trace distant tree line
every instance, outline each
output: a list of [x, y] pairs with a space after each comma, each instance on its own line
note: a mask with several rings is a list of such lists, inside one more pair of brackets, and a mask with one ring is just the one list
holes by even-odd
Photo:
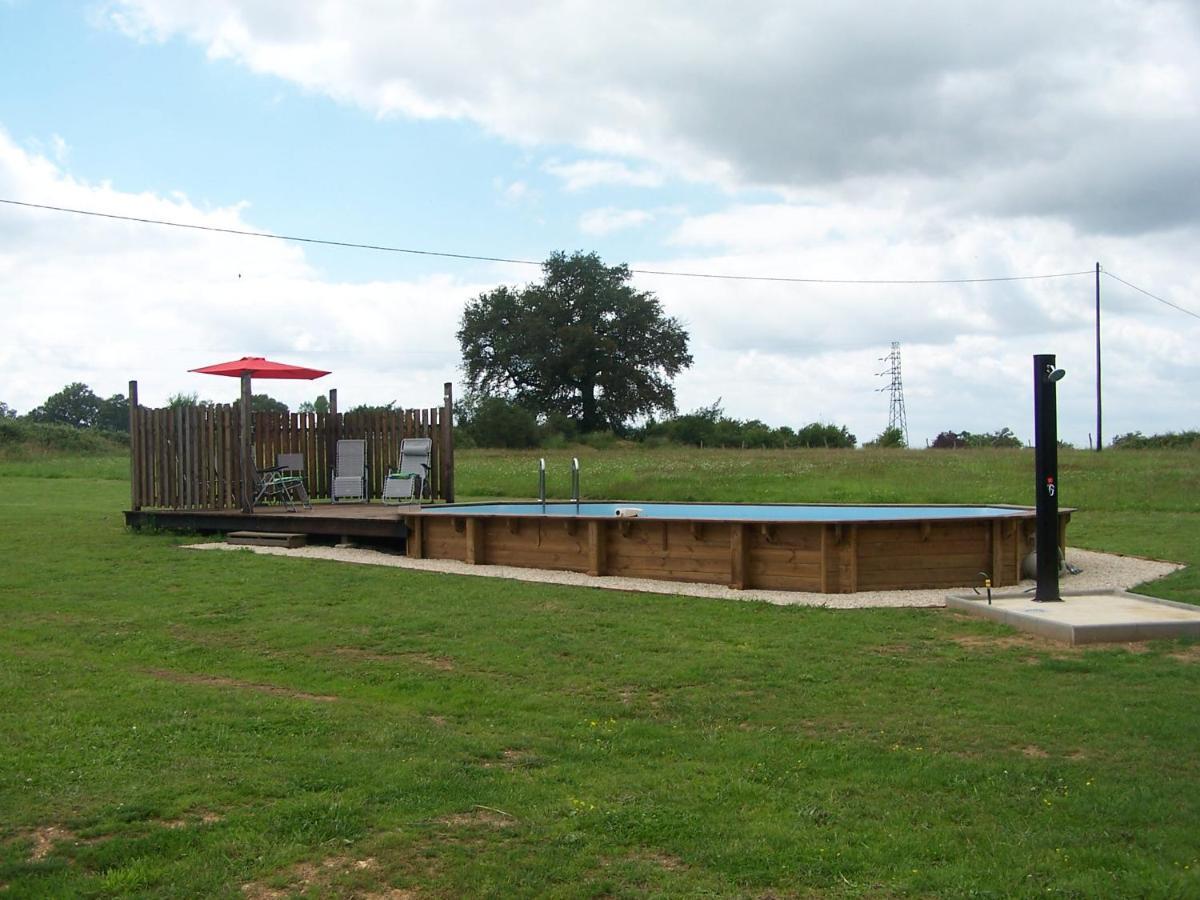
[[[85, 384], [74, 382], [48, 397], [43, 403], [23, 415], [5, 402], [0, 401], [0, 422], [61, 426], [77, 429], [91, 429], [105, 432], [127, 434], [129, 421], [129, 398], [119, 393], [103, 399]], [[288, 405], [265, 394], [252, 394], [252, 409], [256, 411], [288, 413]], [[177, 393], [168, 398], [168, 408], [215, 405], [212, 401], [200, 399], [196, 393]], [[298, 412], [324, 412], [328, 410], [328, 400], [322, 395], [313, 402], [301, 403]]]
[[659, 419], [651, 418], [640, 424], [599, 431], [584, 431], [577, 420], [558, 412], [542, 415], [512, 399], [469, 392], [455, 407], [456, 439], [460, 446], [511, 448], [557, 447], [575, 443], [606, 447], [619, 440], [642, 443], [648, 446], [679, 445], [705, 447], [786, 449], [791, 448], [854, 448], [858, 438], [844, 426], [828, 423], [813, 422], [796, 429], [789, 426], [773, 427], [757, 419], [740, 420], [726, 415], [719, 401], [689, 413]]
[[1147, 436], [1137, 431], [1116, 436], [1111, 443], [1113, 447], [1119, 449], [1185, 449], [1200, 450], [1200, 431], [1190, 430], [1176, 433], [1172, 432]]
[[1022, 442], [1009, 428], [1005, 427], [994, 433], [974, 433], [967, 431], [956, 432], [952, 431], [941, 432], [930, 445], [932, 449], [970, 449], [993, 448], [1019, 448], [1023, 446]]
[[[580, 419], [560, 410], [542, 413], [512, 398], [469, 391], [455, 406], [456, 439], [460, 447], [519, 448], [553, 448], [576, 444], [607, 447], [623, 440], [651, 447], [668, 445], [719, 448], [783, 449], [802, 448], [852, 449], [858, 446], [858, 438], [843, 425], [814, 421], [796, 428], [787, 425], [774, 427], [756, 419], [741, 420], [727, 415], [719, 400], [691, 412], [593, 431], [584, 430]], [[87, 431], [114, 438], [128, 432], [129, 400], [121, 393], [102, 399], [86, 385], [78, 382], [67, 385], [24, 415], [0, 400], [0, 444], [31, 440], [61, 449], [85, 449], [75, 432]], [[1020, 448], [1022, 443], [1007, 426], [995, 432], [942, 431], [929, 446], [937, 449]], [[1111, 445], [1117, 449], [1200, 449], [1200, 430], [1148, 435], [1136, 431], [1114, 437]], [[892, 427], [862, 446], [869, 448], [904, 448], [903, 432]], [[288, 405], [265, 394], [253, 394], [252, 407], [255, 411], [289, 413]], [[214, 405], [192, 393], [178, 393], [167, 399], [170, 408]], [[299, 405], [297, 412], [328, 413], [328, 399], [323, 395]], [[395, 401], [385, 405], [361, 405], [350, 409], [351, 413], [389, 411], [398, 408]]]

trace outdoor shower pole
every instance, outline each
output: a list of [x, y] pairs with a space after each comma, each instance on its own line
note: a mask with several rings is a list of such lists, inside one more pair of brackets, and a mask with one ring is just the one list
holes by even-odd
[[253, 513], [253, 475], [254, 465], [251, 452], [251, 405], [252, 401], [251, 384], [251, 376], [249, 372], [241, 372], [241, 407], [240, 411], [241, 441], [241, 500], [242, 512], [248, 514]]
[[1062, 600], [1059, 590], [1058, 499], [1056, 382], [1065, 374], [1055, 366], [1056, 357], [1052, 354], [1034, 355], [1035, 474], [1036, 490], [1036, 523], [1035, 540], [1037, 588], [1034, 600], [1041, 602], [1053, 602]]
[[1102, 422], [1101, 373], [1101, 330], [1100, 283], [1101, 267], [1099, 261], [1095, 265], [1095, 340], [1096, 376], [1096, 452], [1101, 452], [1103, 443], [1101, 434]]

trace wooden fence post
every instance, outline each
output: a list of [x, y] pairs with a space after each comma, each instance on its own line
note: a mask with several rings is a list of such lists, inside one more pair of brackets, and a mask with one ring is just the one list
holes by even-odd
[[130, 488], [131, 510], [136, 511], [141, 509], [140, 495], [140, 488], [142, 472], [138, 423], [138, 386], [136, 380], [130, 380], [129, 385], [129, 430], [130, 452]]
[[241, 511], [248, 514], [253, 512], [253, 481], [254, 463], [251, 453], [251, 406], [252, 402], [251, 377], [247, 371], [241, 375], [241, 408], [240, 412], [241, 428], [241, 446], [239, 451], [241, 459]]
[[449, 503], [454, 502], [454, 457], [453, 434], [453, 396], [452, 383], [448, 382], [444, 384], [444, 400], [441, 425], [442, 431], [441, 438], [440, 469], [441, 494], [445, 501]]
[[330, 473], [328, 487], [329, 496], [332, 497], [333, 485], [332, 479], [336, 464], [336, 452], [337, 442], [340, 438], [341, 424], [341, 419], [338, 412], [338, 402], [337, 389], [330, 389], [328, 393], [329, 404], [328, 408], [326, 442], [327, 468]]

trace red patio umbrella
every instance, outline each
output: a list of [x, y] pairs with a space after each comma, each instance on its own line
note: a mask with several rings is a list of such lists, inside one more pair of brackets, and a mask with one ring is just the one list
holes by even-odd
[[326, 371], [268, 360], [262, 357], [244, 357], [240, 359], [189, 370], [190, 372], [237, 377], [248, 374], [251, 378], [300, 379], [312, 380], [331, 373]]
[[261, 357], [244, 357], [240, 359], [189, 370], [190, 372], [237, 377], [241, 379], [242, 487], [242, 510], [246, 513], [252, 513], [252, 483], [250, 471], [253, 465], [250, 450], [251, 443], [250, 430], [251, 378], [312, 380], [331, 373], [322, 370], [271, 361]]

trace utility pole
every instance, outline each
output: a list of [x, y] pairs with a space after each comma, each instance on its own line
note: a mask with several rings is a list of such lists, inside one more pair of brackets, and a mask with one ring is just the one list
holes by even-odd
[[879, 360], [887, 363], [887, 367], [877, 375], [891, 379], [888, 386], [878, 390], [889, 392], [890, 396], [889, 417], [887, 430], [898, 429], [903, 437], [905, 446], [909, 445], [907, 424], [901, 373], [901, 361], [900, 342], [892, 341], [889, 355]]

